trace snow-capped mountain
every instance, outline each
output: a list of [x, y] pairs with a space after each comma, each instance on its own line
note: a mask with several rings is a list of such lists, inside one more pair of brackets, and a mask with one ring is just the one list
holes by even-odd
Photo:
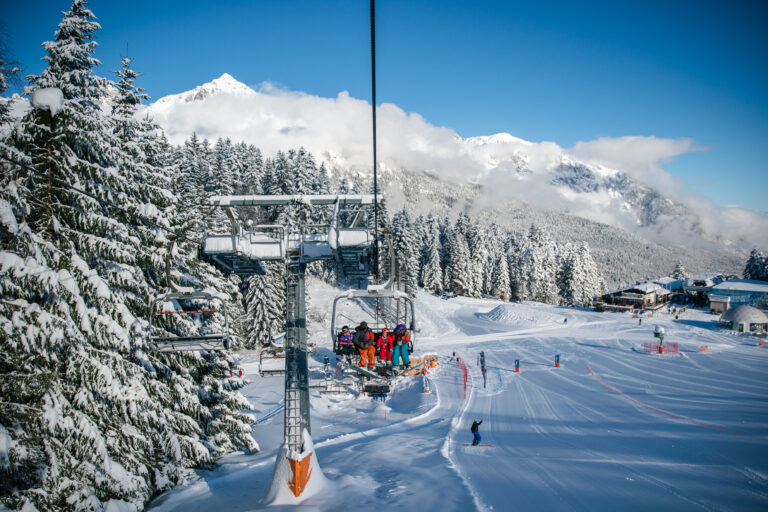
[[224, 73], [222, 76], [207, 83], [197, 87], [193, 90], [173, 95], [165, 96], [157, 101], [155, 105], [170, 105], [181, 102], [186, 103], [197, 101], [201, 101], [211, 96], [219, 94], [246, 95], [252, 95], [256, 93], [252, 89], [233, 78], [230, 74]]
[[[418, 114], [405, 112], [393, 104], [381, 104], [378, 115], [379, 165], [382, 170], [428, 174], [446, 182], [480, 187], [483, 191], [475, 200], [475, 207], [488, 203], [497, 206], [507, 200], [522, 201], [535, 208], [561, 212], [620, 227], [657, 242], [696, 245], [716, 243], [746, 248], [756, 245], [768, 245], [768, 218], [747, 210], [718, 207], [708, 199], [694, 196], [658, 166], [666, 158], [692, 150], [686, 142], [650, 137], [630, 137], [595, 141], [603, 146], [612, 144], [623, 150], [633, 143], [643, 143], [641, 157], [627, 161], [626, 168], [617, 168], [615, 156], [604, 163], [590, 152], [564, 148], [553, 142], [530, 142], [507, 133], [465, 138], [448, 128], [431, 125]], [[357, 173], [369, 174], [372, 159], [370, 137], [370, 105], [343, 92], [335, 98], [323, 98], [300, 92], [264, 87], [255, 90], [226, 75], [186, 92], [164, 97], [149, 106], [148, 111], [165, 130], [172, 143], [181, 143], [193, 133], [212, 139], [225, 137], [254, 144], [268, 156], [282, 150], [303, 146], [332, 169], [350, 169]], [[676, 153], [654, 153], [655, 147], [681, 146]]]

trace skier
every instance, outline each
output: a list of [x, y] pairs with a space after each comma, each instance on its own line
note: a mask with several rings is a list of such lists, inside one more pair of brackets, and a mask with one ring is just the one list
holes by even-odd
[[470, 429], [474, 437], [474, 439], [472, 443], [473, 446], [476, 446], [480, 444], [481, 440], [481, 436], [479, 432], [479, 425], [482, 424], [483, 420], [477, 421], [475, 419]]
[[382, 331], [381, 335], [377, 342], [377, 348], [380, 360], [387, 365], [391, 365], [392, 361], [392, 352], [394, 337], [386, 327], [381, 330]]
[[360, 357], [358, 365], [359, 367], [366, 366], [370, 369], [375, 368], [375, 356], [374, 333], [367, 327], [367, 322], [363, 321], [356, 329], [353, 341], [354, 345], [357, 347]]
[[565, 316], [564, 321], [563, 323], [567, 325], [567, 316], [566, 318]]
[[350, 332], [349, 327], [345, 325], [342, 327], [342, 331], [339, 336], [338, 347], [338, 353], [343, 356], [345, 356], [348, 364], [351, 365], [352, 356], [355, 352], [355, 347], [353, 339], [353, 336]]
[[402, 358], [404, 368], [408, 368], [410, 366], [409, 349], [410, 336], [403, 324], [399, 324], [395, 327], [392, 354], [392, 363], [395, 367], [399, 365], [400, 358]]
[[639, 325], [642, 325], [642, 319], [640, 316], [639, 321]]

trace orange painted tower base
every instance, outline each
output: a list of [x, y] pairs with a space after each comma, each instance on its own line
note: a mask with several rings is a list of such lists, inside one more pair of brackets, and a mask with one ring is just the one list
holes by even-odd
[[286, 457], [290, 467], [293, 478], [288, 483], [289, 487], [295, 496], [298, 497], [302, 494], [310, 477], [312, 472], [311, 467], [311, 461], [312, 453], [309, 453], [306, 457], [300, 460], [296, 460]]

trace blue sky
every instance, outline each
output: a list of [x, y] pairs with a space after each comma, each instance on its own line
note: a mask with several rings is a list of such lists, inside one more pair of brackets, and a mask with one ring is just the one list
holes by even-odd
[[[450, 127], [464, 137], [504, 132], [532, 141], [554, 141], [564, 147], [603, 137], [637, 135], [676, 139], [690, 138], [707, 151], [689, 152], [665, 164], [665, 169], [717, 203], [767, 211], [768, 173], [765, 148], [768, 138], [768, 37], [760, 25], [768, 18], [768, 2], [561, 2], [423, 1], [379, 0], [377, 7], [377, 101], [390, 102], [409, 112], [417, 112], [433, 125]], [[97, 56], [104, 64], [102, 74], [118, 68], [121, 53], [135, 58], [135, 68], [145, 74], [140, 83], [153, 98], [188, 90], [226, 72], [250, 86], [269, 81], [288, 89], [332, 98], [345, 89], [355, 98], [370, 98], [368, 2], [320, 0], [244, 1], [89, 1], [101, 24]], [[69, 0], [4, 4], [2, 19], [9, 37], [8, 45], [26, 73], [38, 73], [43, 67], [41, 41], [51, 39]]]

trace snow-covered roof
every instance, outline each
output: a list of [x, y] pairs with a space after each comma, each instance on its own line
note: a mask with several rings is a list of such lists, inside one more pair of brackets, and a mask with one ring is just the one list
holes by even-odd
[[713, 287], [713, 291], [744, 291], [768, 293], [768, 282], [763, 281], [734, 279], [732, 280], [728, 280]]
[[723, 274], [719, 273], [702, 273], [687, 277], [687, 281], [708, 280], [714, 279], [718, 277], [723, 276]]
[[602, 295], [611, 295], [632, 290], [636, 290], [646, 294], [656, 291], [658, 294], [660, 290], [664, 290], [665, 294], [669, 292], [658, 284], [649, 282], [644, 283], [625, 286], [617, 289], [606, 292]]
[[653, 282], [662, 285], [671, 284], [678, 280], [668, 276], [667, 277], [663, 277], [653, 280]]
[[685, 286], [690, 287], [700, 287], [703, 285], [696, 285], [693, 283], [699, 282], [703, 282], [705, 287], [711, 287], [725, 280], [725, 276], [720, 273], [703, 273], [688, 277], [685, 281]]
[[663, 290], [663, 287], [655, 283], [648, 282], [636, 285], [627, 288], [630, 289], [634, 289], [639, 290], [645, 293], [649, 293], [660, 290]]

